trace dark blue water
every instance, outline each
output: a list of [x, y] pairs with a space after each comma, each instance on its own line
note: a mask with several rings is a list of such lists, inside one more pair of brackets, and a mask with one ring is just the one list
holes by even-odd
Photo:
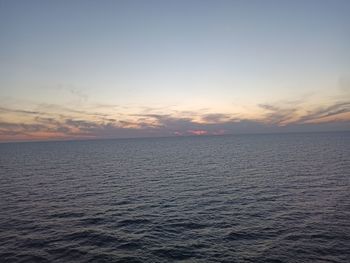
[[316, 133], [311, 134], [257, 135], [198, 137], [62, 142], [0, 144], [0, 262], [247, 262], [350, 262], [350, 133]]

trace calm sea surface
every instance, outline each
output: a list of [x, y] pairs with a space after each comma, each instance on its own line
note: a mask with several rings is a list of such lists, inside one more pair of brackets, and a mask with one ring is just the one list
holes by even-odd
[[0, 262], [246, 262], [350, 262], [350, 133], [312, 133], [308, 134], [250, 135], [90, 141], [0, 144]]

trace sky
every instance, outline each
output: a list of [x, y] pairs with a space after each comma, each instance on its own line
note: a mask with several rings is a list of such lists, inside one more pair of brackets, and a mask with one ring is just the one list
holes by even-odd
[[201, 135], [211, 135], [247, 133], [294, 132], [350, 130], [350, 1], [332, 0], [254, 1], [194, 0], [158, 1], [149, 0], [81, 1], [76, 0], [48, 1], [0, 0], [0, 141], [56, 140]]

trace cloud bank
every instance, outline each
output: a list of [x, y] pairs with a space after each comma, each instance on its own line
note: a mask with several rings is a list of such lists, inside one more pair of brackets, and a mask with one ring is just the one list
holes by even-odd
[[337, 101], [329, 105], [306, 109], [295, 103], [258, 104], [256, 108], [260, 111], [259, 117], [251, 118], [236, 114], [208, 112], [174, 111], [149, 107], [141, 109], [136, 113], [117, 112], [121, 108], [115, 105], [100, 105], [77, 110], [72, 108], [49, 104], [33, 105], [31, 109], [20, 109], [12, 107], [0, 107], [0, 141], [56, 140], [143, 137], [202, 135], [213, 135], [247, 133], [261, 133], [282, 132], [350, 130], [350, 101]]

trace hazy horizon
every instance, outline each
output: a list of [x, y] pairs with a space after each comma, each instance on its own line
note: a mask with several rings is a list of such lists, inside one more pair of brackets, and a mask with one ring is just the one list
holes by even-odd
[[0, 141], [0, 144], [13, 143], [34, 143], [49, 142], [47, 143], [54, 142], [82, 142], [112, 140], [110, 141], [117, 140], [132, 140], [154, 139], [189, 138], [193, 137], [194, 138], [206, 137], [229, 136], [233, 137], [238, 136], [256, 136], [263, 135], [261, 136], [267, 135], [265, 136], [272, 135], [270, 136], [277, 135], [291, 135], [295, 134], [296, 135], [301, 134], [299, 135], [306, 134], [324, 134], [333, 133], [337, 134], [342, 133], [350, 133], [350, 130], [335, 130], [331, 131], [301, 131], [269, 132], [263, 132], [241, 133], [237, 133], [215, 134], [202, 134], [198, 135], [194, 134], [180, 135], [158, 136], [128, 137], [121, 137], [99, 138], [66, 138], [54, 139], [22, 140], [4, 141]]
[[350, 131], [350, 1], [332, 1], [92, 1], [0, 1], [0, 142], [19, 141], [92, 139], [257, 133]]

